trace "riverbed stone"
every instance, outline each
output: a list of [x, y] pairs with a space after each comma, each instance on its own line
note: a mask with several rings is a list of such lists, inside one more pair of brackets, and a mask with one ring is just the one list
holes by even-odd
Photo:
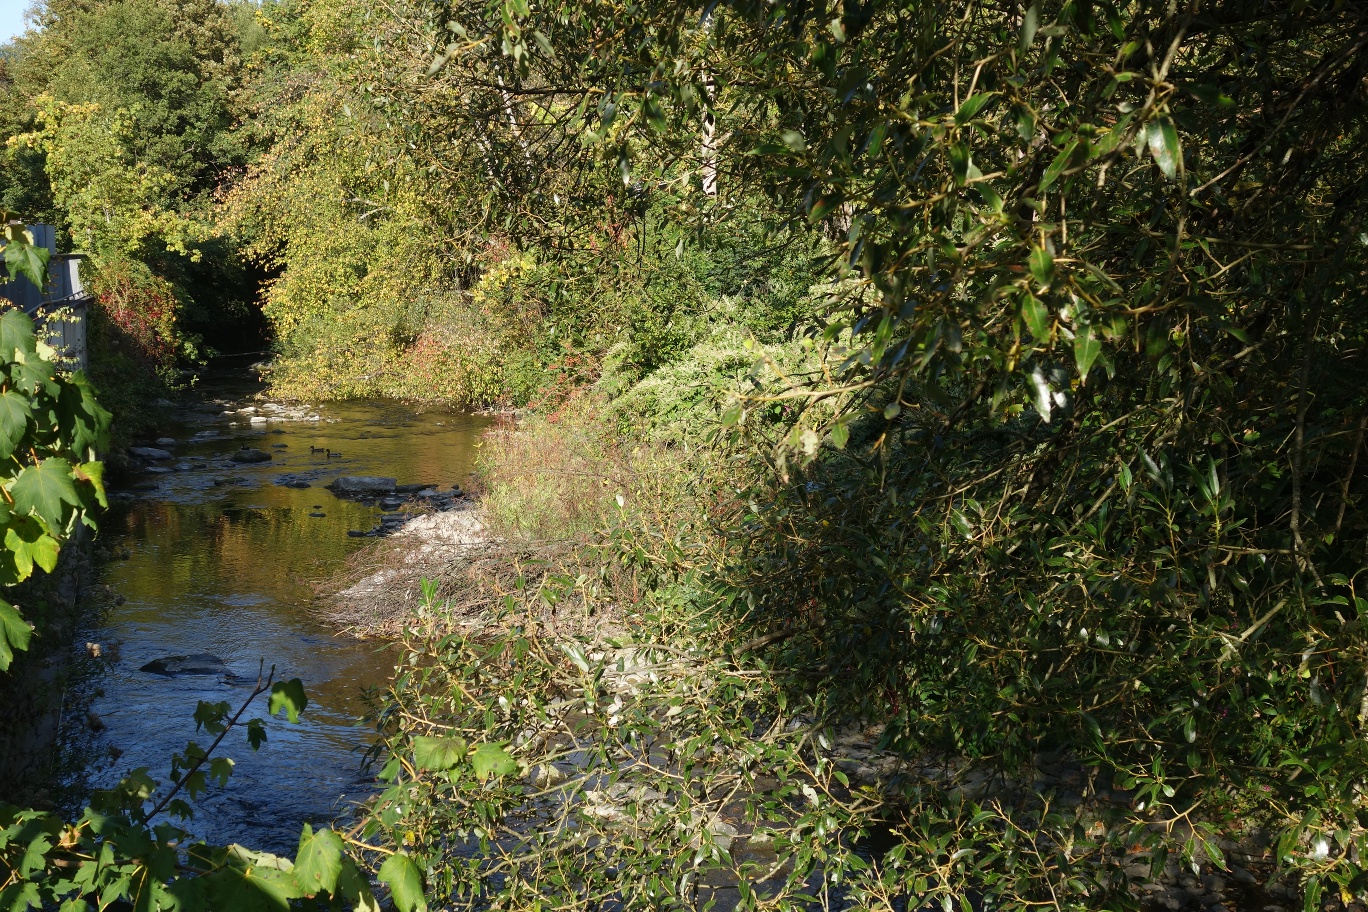
[[244, 447], [230, 456], [231, 461], [238, 463], [258, 463], [269, 462], [272, 458], [271, 454], [262, 450], [248, 447]]
[[139, 671], [171, 677], [186, 675], [215, 675], [231, 673], [222, 659], [211, 654], [201, 653], [181, 656], [169, 656], [156, 659], [140, 667]]
[[395, 491], [397, 484], [396, 479], [391, 477], [367, 476], [340, 476], [327, 486], [338, 494], [372, 495], [390, 494]]
[[161, 437], [156, 439], [155, 443], [157, 447], [164, 448], [171, 448], [175, 446], [177, 442], [175, 438], [167, 437]]
[[129, 448], [129, 454], [140, 459], [156, 461], [172, 460], [173, 454], [164, 449], [153, 447], [135, 446]]

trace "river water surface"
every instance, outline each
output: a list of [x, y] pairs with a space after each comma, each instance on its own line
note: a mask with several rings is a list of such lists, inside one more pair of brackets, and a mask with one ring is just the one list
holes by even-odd
[[[235, 759], [235, 771], [226, 789], [211, 785], [186, 828], [213, 843], [240, 842], [257, 849], [292, 850], [303, 822], [325, 825], [373, 790], [361, 763], [371, 732], [357, 721], [366, 711], [365, 689], [384, 685], [393, 664], [383, 644], [340, 637], [319, 621], [311, 583], [341, 568], [348, 557], [369, 540], [347, 534], [376, 526], [379, 509], [337, 498], [322, 486], [341, 474], [394, 476], [402, 483], [466, 484], [486, 418], [383, 402], [326, 403], [310, 410], [321, 419], [252, 425], [236, 408], [259, 404], [251, 398], [261, 388], [239, 373], [210, 376], [166, 435], [177, 440], [170, 472], [139, 475], [103, 524], [99, 540], [126, 559], [107, 561], [99, 579], [123, 599], [86, 636], [119, 656], [99, 682], [92, 710], [103, 728], [88, 750], [90, 786], [106, 788], [132, 769], [146, 767], [153, 778], [166, 782], [172, 756], [193, 739], [205, 747], [213, 739], [195, 731], [192, 715], [199, 700], [239, 705], [250, 692], [261, 662], [276, 667], [277, 679], [302, 678], [310, 703], [299, 725], [269, 719], [267, 744], [255, 753], [245, 743], [245, 729], [230, 731], [220, 752]], [[241, 681], [215, 676], [164, 677], [138, 670], [155, 658], [207, 652], [222, 658]], [[244, 444], [272, 453], [271, 463], [242, 466], [226, 459]], [[298, 489], [277, 483], [287, 474], [312, 486]], [[243, 718], [267, 715], [264, 695]], [[342, 452], [340, 459], [310, 452], [312, 446]]]

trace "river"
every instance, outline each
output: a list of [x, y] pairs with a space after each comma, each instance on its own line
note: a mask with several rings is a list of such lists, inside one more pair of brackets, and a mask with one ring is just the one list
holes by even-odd
[[[262, 388], [240, 368], [211, 373], [185, 402], [178, 420], [163, 433], [176, 441], [171, 470], [138, 475], [103, 522], [99, 540], [118, 557], [103, 563], [97, 578], [123, 601], [103, 615], [85, 637], [118, 657], [96, 681], [91, 710], [98, 733], [80, 738], [89, 786], [106, 788], [132, 769], [146, 767], [154, 778], [166, 782], [172, 756], [193, 739], [205, 747], [212, 739], [196, 732], [192, 716], [200, 700], [238, 705], [249, 693], [261, 662], [276, 667], [277, 679], [302, 678], [310, 703], [299, 725], [269, 719], [267, 744], [255, 753], [246, 745], [245, 730], [230, 732], [220, 752], [237, 763], [227, 788], [211, 784], [185, 828], [213, 843], [239, 842], [260, 850], [292, 851], [303, 822], [325, 825], [371, 793], [372, 782], [361, 766], [371, 733], [359, 721], [367, 710], [366, 690], [384, 685], [393, 664], [383, 644], [340, 636], [319, 621], [312, 583], [336, 571], [368, 540], [347, 533], [375, 527], [380, 510], [334, 496], [323, 486], [339, 475], [381, 475], [448, 488], [469, 481], [477, 441], [490, 419], [438, 409], [414, 408], [390, 402], [347, 402], [310, 407], [320, 420], [252, 423], [239, 408], [262, 405], [252, 398]], [[222, 676], [166, 677], [138, 670], [155, 658], [196, 653], [216, 654], [241, 680], [231, 683]], [[226, 458], [245, 444], [271, 453], [269, 464], [235, 464]], [[265, 696], [244, 717], [267, 716]], [[286, 474], [311, 486], [290, 488], [279, 483]], [[310, 448], [341, 452], [334, 458]]]

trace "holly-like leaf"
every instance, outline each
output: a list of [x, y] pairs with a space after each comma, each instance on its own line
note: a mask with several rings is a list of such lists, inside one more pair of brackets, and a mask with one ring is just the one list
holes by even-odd
[[32, 636], [32, 629], [28, 623], [9, 603], [0, 599], [0, 671], [8, 670], [15, 652], [27, 650]]
[[16, 514], [35, 516], [45, 523], [49, 530], [60, 530], [63, 525], [63, 503], [78, 507], [82, 504], [73, 483], [71, 463], [60, 457], [50, 457], [33, 466], [26, 467], [17, 475], [10, 491]]
[[32, 410], [28, 399], [13, 390], [9, 390], [0, 395], [0, 460], [10, 456], [27, 431], [32, 414]]
[[977, 93], [964, 101], [954, 115], [956, 123], [961, 126], [972, 120], [992, 98], [992, 93]]
[[255, 718], [248, 721], [247, 726], [247, 740], [252, 750], [259, 750], [262, 744], [267, 741], [267, 734], [264, 722], [260, 718]]
[[427, 906], [423, 892], [421, 871], [408, 855], [401, 853], [394, 853], [382, 864], [377, 876], [378, 880], [388, 886], [396, 908], [401, 912], [426, 912]]
[[481, 779], [486, 779], [492, 776], [498, 777], [515, 773], [518, 769], [518, 763], [503, 747], [497, 744], [480, 744], [471, 755], [472, 766], [477, 777]]
[[4, 252], [5, 264], [11, 278], [16, 278], [22, 275], [41, 290], [47, 284], [47, 266], [51, 252], [46, 248], [35, 245], [26, 237], [21, 235], [5, 245]]
[[1048, 288], [1054, 276], [1055, 268], [1054, 257], [1046, 247], [1034, 248], [1029, 256], [1029, 268], [1032, 275], [1042, 288]]
[[336, 833], [324, 828], [315, 833], [307, 822], [303, 827], [294, 864], [294, 876], [305, 896], [334, 892], [342, 869], [345, 846]]
[[1022, 316], [1034, 338], [1041, 343], [1048, 343], [1051, 336], [1052, 323], [1049, 311], [1042, 302], [1033, 295], [1027, 293], [1023, 299], [1021, 309]]
[[1080, 375], [1080, 380], [1085, 381], [1091, 367], [1101, 352], [1101, 341], [1095, 336], [1092, 326], [1085, 323], [1076, 329], [1074, 341], [1074, 352], [1076, 364]]
[[1073, 159], [1080, 141], [1076, 137], [1069, 140], [1047, 168], [1042, 177], [1039, 186], [1039, 193], [1044, 194], [1070, 165]]
[[463, 739], [454, 737], [444, 738], [425, 736], [416, 736], [413, 741], [414, 761], [418, 769], [442, 771], [454, 768], [462, 762], [468, 754], [468, 743]]
[[287, 717], [291, 723], [297, 723], [301, 712], [306, 708], [308, 702], [301, 679], [295, 678], [287, 682], [277, 682], [272, 687], [269, 702], [269, 712], [273, 717], [282, 709], [286, 710]]
[[1181, 145], [1173, 121], [1167, 117], [1159, 117], [1146, 124], [1146, 138], [1149, 150], [1165, 176], [1171, 179], [1175, 177], [1181, 156]]

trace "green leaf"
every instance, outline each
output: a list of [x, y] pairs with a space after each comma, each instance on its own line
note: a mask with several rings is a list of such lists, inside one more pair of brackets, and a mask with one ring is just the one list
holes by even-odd
[[946, 150], [957, 186], [965, 186], [968, 179], [971, 162], [971, 153], [968, 147], [963, 143], [951, 143]]
[[363, 876], [355, 863], [345, 856], [342, 860], [342, 869], [338, 877], [334, 895], [345, 902], [355, 912], [381, 912], [379, 904], [375, 899], [367, 879]]
[[1033, 4], [1024, 14], [1020, 35], [1019, 48], [1020, 53], [1024, 54], [1033, 44], [1039, 25], [1039, 13], [1038, 6]]
[[413, 739], [414, 764], [420, 769], [441, 771], [454, 768], [464, 760], [469, 752], [468, 743], [463, 739], [455, 737], [444, 738], [425, 736], [418, 736]]
[[396, 908], [401, 912], [426, 912], [427, 906], [423, 892], [421, 872], [409, 856], [402, 853], [394, 853], [382, 864], [377, 875], [377, 879], [388, 886]]
[[1074, 342], [1074, 356], [1081, 380], [1085, 381], [1091, 367], [1096, 360], [1101, 351], [1101, 342], [1094, 334], [1092, 326], [1086, 323], [1076, 328]]
[[26, 467], [16, 476], [10, 491], [16, 514], [37, 516], [51, 530], [61, 529], [63, 525], [63, 503], [78, 507], [82, 505], [73, 483], [71, 463], [60, 457], [50, 457], [33, 466]]
[[18, 278], [21, 274], [41, 290], [47, 285], [47, 269], [50, 253], [45, 247], [36, 246], [26, 238], [22, 236], [7, 243], [4, 249], [5, 264], [11, 278]]
[[1150, 121], [1146, 126], [1146, 137], [1149, 150], [1165, 176], [1171, 179], [1176, 177], [1178, 165], [1181, 159], [1181, 145], [1173, 121], [1165, 116]]
[[17, 611], [7, 602], [0, 600], [0, 671], [9, 670], [15, 651], [27, 651], [32, 635], [32, 628]]
[[16, 308], [5, 311], [0, 317], [0, 361], [15, 361], [15, 351], [34, 353], [36, 343], [33, 322], [23, 311]]
[[476, 776], [482, 780], [494, 776], [499, 777], [517, 772], [518, 765], [515, 759], [501, 746], [497, 744], [480, 744], [471, 756], [471, 760]]
[[220, 787], [225, 787], [230, 779], [235, 763], [231, 758], [225, 757], [219, 757], [211, 760], [209, 774], [210, 778], [218, 782]]
[[883, 121], [874, 126], [869, 135], [866, 147], [865, 154], [871, 159], [877, 158], [889, 130], [889, 122]]
[[273, 717], [283, 708], [286, 712], [288, 718], [291, 723], [298, 723], [300, 714], [307, 705], [308, 701], [301, 680], [295, 677], [287, 682], [277, 682], [272, 687], [269, 702], [269, 712]]
[[255, 718], [248, 721], [246, 734], [249, 745], [254, 751], [260, 749], [261, 745], [267, 741], [267, 734], [263, 720]]
[[842, 450], [846, 447], [849, 437], [849, 429], [846, 423], [842, 422], [836, 424], [831, 428], [830, 437], [832, 444], [838, 449]]
[[79, 463], [73, 469], [73, 476], [78, 480], [86, 482], [93, 487], [97, 501], [101, 507], [108, 509], [108, 501], [103, 477], [105, 465], [98, 461]]
[[0, 395], [0, 460], [9, 457], [27, 432], [32, 411], [28, 398], [12, 390], [9, 390]]
[[331, 830], [323, 829], [315, 833], [307, 822], [303, 827], [293, 868], [296, 881], [306, 896], [312, 896], [323, 892], [332, 893], [335, 889], [342, 870], [345, 847], [341, 839]]
[[1070, 165], [1079, 144], [1079, 138], [1075, 137], [1066, 143], [1064, 147], [1056, 156], [1047, 168], [1041, 179], [1038, 192], [1043, 195]]
[[1034, 248], [1029, 256], [1029, 268], [1032, 275], [1042, 288], [1048, 288], [1053, 278], [1055, 269], [1054, 259], [1052, 254], [1046, 247]]
[[59, 550], [59, 544], [57, 540], [45, 532], [38, 523], [26, 518], [22, 518], [5, 530], [4, 546], [12, 555], [20, 581], [29, 578], [35, 564], [50, 574], [56, 566]]
[[1022, 302], [1021, 310], [1022, 316], [1034, 338], [1041, 343], [1048, 343], [1052, 334], [1052, 321], [1049, 311], [1042, 302], [1033, 295], [1027, 293]]
[[0, 909], [4, 912], [24, 912], [28, 909], [43, 909], [42, 899], [37, 885], [28, 881], [10, 884], [0, 891]]
[[211, 907], [217, 909], [230, 909], [234, 912], [288, 912], [291, 899], [299, 895], [298, 888], [289, 872], [262, 865], [241, 869], [235, 866], [227, 866], [204, 879], [206, 893], [211, 901]]
[[964, 101], [955, 113], [955, 120], [958, 125], [962, 126], [972, 120], [992, 98], [992, 93], [977, 93]]

